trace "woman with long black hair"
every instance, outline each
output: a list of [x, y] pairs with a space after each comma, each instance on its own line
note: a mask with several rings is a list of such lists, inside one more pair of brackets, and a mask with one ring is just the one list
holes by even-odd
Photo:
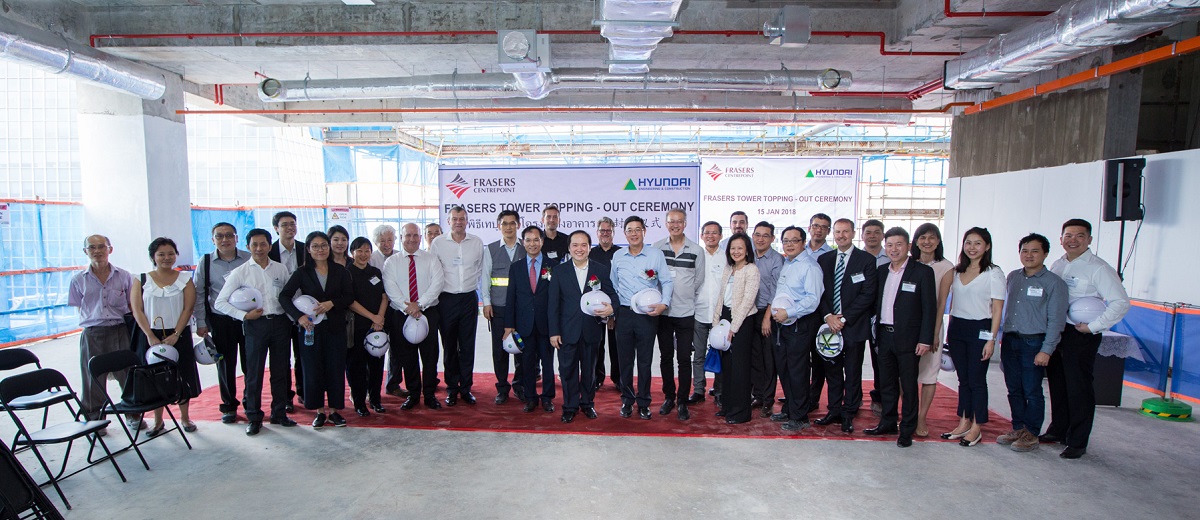
[[760, 278], [758, 270], [754, 264], [753, 245], [746, 233], [738, 233], [730, 237], [726, 250], [726, 265], [723, 270], [713, 301], [724, 302], [720, 307], [714, 306], [713, 324], [725, 319], [731, 323], [728, 339], [731, 347], [721, 353], [721, 409], [717, 414], [725, 417], [727, 425], [749, 422], [751, 418], [751, 339], [755, 331], [754, 320], [748, 318], [757, 310], [755, 306]]

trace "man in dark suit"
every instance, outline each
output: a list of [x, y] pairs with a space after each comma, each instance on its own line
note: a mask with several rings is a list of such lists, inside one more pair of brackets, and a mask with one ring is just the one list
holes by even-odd
[[551, 268], [556, 262], [542, 254], [543, 234], [541, 229], [532, 225], [525, 228], [522, 234], [526, 257], [511, 264], [509, 275], [510, 284], [506, 296], [505, 339], [516, 331], [523, 339], [525, 349], [522, 353], [520, 382], [524, 387], [526, 401], [523, 412], [532, 412], [539, 400], [536, 377], [540, 361], [542, 373], [542, 392], [540, 396], [542, 407], [547, 413], [554, 411], [553, 400], [555, 392], [554, 363], [549, 338], [548, 302], [552, 277]]
[[[842, 335], [842, 353], [832, 359], [819, 358], [818, 362], [826, 363], [824, 372], [828, 385], [828, 414], [814, 422], [819, 425], [841, 423], [843, 432], [849, 433], [853, 431], [852, 421], [862, 403], [862, 372], [866, 341], [871, 338], [870, 319], [874, 315], [878, 273], [875, 257], [854, 246], [855, 226], [854, 221], [842, 218], [833, 224], [833, 235], [837, 248], [820, 256], [817, 261], [824, 275], [824, 292], [817, 312], [833, 331]], [[810, 390], [810, 403], [819, 399], [820, 386], [814, 381], [815, 395]]]
[[[895, 227], [885, 232], [885, 249], [890, 260], [889, 264], [878, 267], [878, 295], [876, 299], [876, 337], [879, 344], [879, 382], [883, 408], [879, 426], [863, 430], [866, 435], [882, 435], [899, 433], [897, 444], [901, 448], [911, 446], [917, 420], [919, 395], [917, 381], [919, 356], [928, 353], [933, 343], [934, 326], [937, 301], [933, 269], [908, 256], [910, 241], [908, 233], [901, 228]], [[897, 429], [897, 409], [901, 392], [904, 397], [902, 417]]]
[[584, 415], [590, 419], [598, 417], [594, 408], [595, 382], [595, 361], [599, 344], [604, 340], [606, 326], [602, 319], [612, 315], [614, 310], [611, 304], [607, 304], [593, 316], [584, 314], [579, 303], [584, 293], [601, 289], [614, 303], [619, 298], [609, 277], [610, 269], [606, 264], [589, 261], [591, 238], [587, 232], [580, 230], [569, 235], [569, 252], [571, 261], [553, 267], [548, 304], [550, 343], [558, 352], [560, 377], [564, 392], [562, 422], [571, 423], [581, 406]]
[[[279, 239], [272, 244], [268, 255], [269, 259], [276, 261], [285, 267], [289, 276], [308, 262], [308, 255], [305, 243], [295, 239], [298, 231], [296, 215], [289, 211], [279, 211], [272, 218], [273, 227]], [[303, 373], [301, 360], [302, 336], [298, 327], [292, 327], [291, 334], [292, 351], [294, 359], [295, 391], [289, 391], [290, 396], [298, 396], [303, 402]], [[289, 402], [286, 407], [287, 412], [293, 412], [293, 405]]]

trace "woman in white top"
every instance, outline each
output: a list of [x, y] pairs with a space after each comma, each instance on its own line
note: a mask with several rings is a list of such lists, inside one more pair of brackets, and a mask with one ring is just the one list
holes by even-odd
[[934, 398], [941, 364], [943, 335], [942, 322], [950, 286], [942, 283], [954, 269], [954, 264], [944, 257], [944, 247], [939, 227], [932, 223], [925, 223], [918, 227], [914, 234], [915, 239], [911, 247], [911, 256], [935, 271], [934, 285], [939, 288], [938, 295], [933, 348], [925, 355], [920, 357], [919, 364], [918, 382], [920, 386], [920, 396], [917, 426], [914, 435], [921, 437], [927, 437], [929, 433], [926, 419]]
[[[182, 393], [183, 400], [179, 403], [180, 423], [186, 432], [195, 432], [196, 426], [189, 418], [189, 399], [200, 395], [201, 389], [189, 324], [195, 302], [196, 290], [189, 273], [177, 272], [174, 268], [178, 254], [175, 242], [168, 238], [160, 237], [153, 240], [148, 249], [156, 269], [140, 276], [141, 284], [133, 284], [130, 294], [132, 312], [140, 332], [137, 340], [139, 357], [144, 359], [151, 345], [165, 344], [173, 346], [178, 353], [177, 367], [183, 384]], [[148, 435], [152, 437], [161, 434], [164, 430], [161, 408], [154, 410], [154, 424]]]
[[721, 306], [714, 305], [712, 319], [714, 325], [724, 318], [732, 324], [727, 338], [731, 345], [729, 349], [721, 353], [721, 371], [718, 375], [722, 391], [718, 416], [725, 416], [727, 424], [739, 424], [751, 421], [751, 338], [755, 332], [753, 320], [747, 318], [756, 311], [755, 302], [761, 277], [755, 265], [751, 239], [744, 233], [736, 233], [729, 239], [726, 250], [726, 263], [716, 290], [720, 291], [712, 300], [722, 302]]
[[949, 324], [947, 344], [959, 378], [958, 415], [961, 423], [952, 431], [941, 435], [947, 439], [959, 439], [962, 446], [974, 446], [982, 439], [981, 427], [988, 419], [988, 401], [986, 372], [995, 347], [994, 338], [999, 329], [1006, 291], [1006, 279], [1002, 270], [991, 262], [991, 235], [985, 228], [973, 227], [965, 233], [958, 263], [952, 276], [941, 283], [950, 285], [951, 317]]

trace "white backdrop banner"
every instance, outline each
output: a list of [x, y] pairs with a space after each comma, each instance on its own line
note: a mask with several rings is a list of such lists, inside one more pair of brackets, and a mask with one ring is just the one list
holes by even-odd
[[684, 209], [689, 215], [687, 235], [695, 236], [699, 198], [699, 168], [696, 164], [654, 165], [483, 167], [445, 166], [439, 167], [439, 216], [444, 232], [448, 233], [449, 210], [456, 205], [462, 205], [468, 211], [468, 231], [481, 237], [485, 244], [500, 238], [495, 219], [502, 210], [515, 210], [520, 214], [523, 226], [533, 224], [540, 226], [541, 211], [552, 203], [560, 208], [560, 232], [568, 233], [580, 229], [588, 231], [596, 243], [595, 223], [605, 215], [616, 222], [615, 242], [623, 245], [626, 241], [621, 231], [624, 219], [633, 215], [641, 216], [647, 223], [646, 244], [667, 237], [665, 223], [667, 210], [678, 207]]
[[777, 227], [777, 237], [783, 227], [794, 224], [807, 230], [809, 219], [814, 213], [825, 213], [835, 220], [842, 217], [855, 219], [857, 214], [857, 186], [860, 170], [860, 157], [770, 158], [707, 157], [702, 159], [700, 224], [710, 220], [721, 223], [728, 237], [729, 214], [739, 210], [746, 213], [751, 226], [760, 221], [768, 221]]

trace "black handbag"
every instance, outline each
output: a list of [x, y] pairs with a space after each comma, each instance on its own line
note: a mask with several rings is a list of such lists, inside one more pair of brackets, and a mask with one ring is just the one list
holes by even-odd
[[163, 403], [170, 404], [178, 403], [182, 397], [183, 384], [176, 365], [168, 360], [152, 365], [140, 365], [129, 368], [122, 394], [122, 401], [130, 405], [141, 406]]

